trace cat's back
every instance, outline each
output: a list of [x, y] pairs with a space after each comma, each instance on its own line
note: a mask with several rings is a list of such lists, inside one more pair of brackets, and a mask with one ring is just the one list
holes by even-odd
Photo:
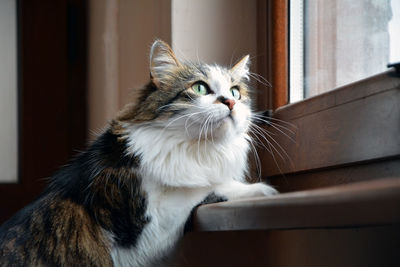
[[39, 205], [37, 201], [22, 209], [15, 215], [10, 219], [0, 226], [0, 260], [1, 266], [8, 266], [12, 265], [17, 266], [27, 262], [25, 261], [25, 257], [29, 252], [27, 254], [27, 248], [23, 245], [26, 244], [28, 240], [31, 240], [31, 235], [26, 231], [27, 227], [29, 230], [29, 222], [31, 221], [32, 215], [33, 210]]
[[108, 251], [108, 243], [103, 234], [100, 228], [96, 226], [83, 207], [67, 199], [53, 198], [51, 194], [43, 196], [17, 213], [17, 214], [0, 227], [0, 266], [72, 266], [78, 262], [85, 266], [111, 266], [112, 264]]

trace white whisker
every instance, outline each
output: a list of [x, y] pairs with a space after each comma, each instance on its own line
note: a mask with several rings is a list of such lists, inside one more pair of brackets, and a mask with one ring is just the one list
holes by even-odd
[[271, 126], [273, 125], [280, 128], [280, 129], [288, 131], [290, 134], [295, 135], [295, 131], [294, 131], [289, 128], [278, 123], [266, 120], [265, 120], [258, 118], [253, 117], [252, 119], [257, 121], [257, 123], [261, 123], [260, 122], [264, 124], [268, 124], [266, 125]]
[[254, 78], [255, 77], [257, 77], [258, 80], [256, 80], [263, 84], [269, 87], [272, 87], [271, 83], [265, 78], [263, 76], [253, 72], [250, 72], [249, 75]]
[[263, 115], [261, 114], [254, 113], [253, 116], [259, 118], [263, 119], [272, 120], [280, 122], [297, 129], [297, 126], [295, 124], [282, 120], [272, 117]]
[[[288, 160], [293, 164], [293, 162], [291, 158], [283, 147], [273, 138], [271, 134], [270, 134], [264, 129], [254, 124], [252, 125], [258, 128], [263, 132], [269, 137], [272, 139], [272, 140], [285, 155]], [[285, 159], [283, 158], [282, 158], [283, 160]]]
[[[281, 160], [285, 160], [285, 158], [283, 156], [275, 147], [265, 136], [265, 134], [264, 136], [262, 131], [261, 133], [258, 129], [254, 128], [252, 129], [259, 134], [267, 143], [267, 144], [270, 148], [271, 150], [271, 146], [274, 151], [275, 149], [275, 152], [283, 159]], [[272, 138], [270, 139], [274, 139], [267, 133], [264, 133], [268, 136]], [[260, 142], [262, 141], [259, 138]], [[273, 154], [272, 151], [271, 154]], [[256, 125], [251, 125], [254, 126]]]
[[[269, 123], [269, 126], [273, 127], [275, 129], [284, 135], [293, 142], [295, 143], [297, 142], [293, 139], [294, 138], [288, 135], [288, 134], [284, 132], [280, 129], [278, 128], [280, 127], [284, 127], [282, 128], [288, 131], [293, 135], [295, 135], [295, 132], [285, 127], [275, 123]], [[257, 121], [261, 121], [264, 122], [264, 120], [257, 118], [252, 118]]]
[[[280, 173], [283, 173], [277, 161], [272, 148], [271, 147], [272, 144], [267, 140], [267, 144], [269, 148], [270, 149], [266, 148], [266, 149], [270, 154], [272, 157], [274, 162], [278, 169]], [[278, 150], [277, 153], [279, 154]], [[275, 150], [276, 152], [276, 149]]]
[[254, 156], [256, 167], [256, 169], [259, 183], [261, 180], [261, 162], [256, 149], [254, 145], [252, 140], [250, 138], [249, 143]]

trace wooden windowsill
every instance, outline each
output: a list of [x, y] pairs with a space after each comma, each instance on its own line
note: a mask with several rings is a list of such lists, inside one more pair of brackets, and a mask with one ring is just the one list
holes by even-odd
[[192, 231], [224, 231], [247, 230], [294, 229], [336, 227], [347, 227], [376, 225], [400, 223], [400, 178], [390, 178], [330, 187], [322, 189], [286, 193], [271, 197], [249, 199], [204, 205], [200, 206], [193, 215]]
[[291, 120], [335, 107], [387, 91], [400, 88], [400, 80], [394, 69], [382, 73], [374, 75], [364, 79], [348, 84], [326, 92], [309, 98], [280, 107], [275, 112], [278, 117], [283, 115], [287, 120]]
[[[354, 165], [385, 160], [391, 158], [399, 158], [400, 154], [400, 95], [400, 80], [395, 74], [394, 69], [386, 72], [299, 102], [288, 105], [277, 110], [274, 116], [277, 120], [281, 127], [273, 126], [265, 127], [269, 134], [271, 146], [275, 146], [275, 150], [271, 149], [272, 153], [263, 148], [259, 151], [264, 178], [269, 177], [278, 177], [283, 175], [301, 173], [325, 169], [340, 168], [344, 166]], [[288, 123], [279, 123], [280, 120]]]

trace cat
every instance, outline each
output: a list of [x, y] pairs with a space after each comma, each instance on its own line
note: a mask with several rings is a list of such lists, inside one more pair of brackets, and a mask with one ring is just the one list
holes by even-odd
[[183, 233], [184, 226], [194, 208], [205, 200], [213, 196], [222, 200], [228, 200], [259, 196], [268, 196], [278, 193], [273, 187], [263, 183], [248, 184], [245, 180], [248, 171], [247, 156], [250, 147], [249, 124], [252, 116], [248, 82], [249, 78], [249, 56], [246, 56], [231, 68], [179, 61], [170, 47], [161, 40], [155, 40], [150, 51], [150, 81], [142, 90], [137, 104], [129, 104], [125, 106], [107, 128], [89, 147], [53, 176], [50, 184], [38, 199], [20, 211], [0, 227], [0, 266], [29, 266], [159, 266], [172, 250]]

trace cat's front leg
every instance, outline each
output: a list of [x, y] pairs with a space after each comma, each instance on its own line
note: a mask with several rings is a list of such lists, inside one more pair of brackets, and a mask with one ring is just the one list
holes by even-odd
[[272, 187], [266, 184], [262, 183], [258, 183], [250, 184], [237, 181], [232, 181], [226, 183], [220, 184], [216, 186], [214, 191], [216, 195], [225, 197], [229, 200], [254, 197], [267, 196], [278, 194], [278, 191]]

